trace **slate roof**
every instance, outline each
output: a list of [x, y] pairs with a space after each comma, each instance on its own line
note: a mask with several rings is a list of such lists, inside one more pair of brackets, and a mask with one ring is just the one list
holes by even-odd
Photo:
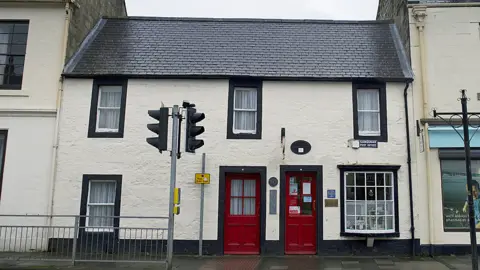
[[131, 77], [208, 77], [217, 78], [237, 76], [248, 76], [283, 79], [304, 79], [345, 80], [373, 78], [388, 81], [410, 81], [413, 77], [395, 25], [389, 21], [327, 21], [305, 20], [254, 19], [155, 18], [144, 17], [131, 17], [127, 18], [105, 18], [100, 21], [87, 37], [79, 50], [65, 66], [64, 77], [126, 76]]

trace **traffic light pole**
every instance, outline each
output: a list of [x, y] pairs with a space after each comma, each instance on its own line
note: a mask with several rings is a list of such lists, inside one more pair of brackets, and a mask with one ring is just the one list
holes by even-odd
[[173, 122], [172, 129], [172, 139], [171, 162], [170, 189], [169, 206], [168, 232], [167, 247], [167, 270], [172, 270], [173, 249], [174, 231], [174, 192], [176, 181], [176, 164], [178, 152], [179, 128], [179, 117], [182, 117], [179, 114], [179, 105], [174, 105], [172, 109], [172, 118]]

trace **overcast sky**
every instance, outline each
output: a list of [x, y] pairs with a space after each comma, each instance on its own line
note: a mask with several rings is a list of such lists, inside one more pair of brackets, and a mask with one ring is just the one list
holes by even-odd
[[126, 0], [128, 13], [131, 16], [183, 17], [198, 17], [251, 18], [317, 19], [352, 20], [374, 20], [376, 15], [378, 0]]

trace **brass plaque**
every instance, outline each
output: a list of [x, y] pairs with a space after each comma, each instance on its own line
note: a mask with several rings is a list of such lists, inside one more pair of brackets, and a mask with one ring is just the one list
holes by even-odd
[[338, 199], [325, 199], [325, 207], [338, 207]]

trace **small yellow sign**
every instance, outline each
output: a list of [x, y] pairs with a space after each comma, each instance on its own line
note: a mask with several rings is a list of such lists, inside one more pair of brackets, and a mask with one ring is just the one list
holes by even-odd
[[195, 176], [195, 183], [198, 184], [210, 184], [210, 174], [206, 173], [196, 173]]

